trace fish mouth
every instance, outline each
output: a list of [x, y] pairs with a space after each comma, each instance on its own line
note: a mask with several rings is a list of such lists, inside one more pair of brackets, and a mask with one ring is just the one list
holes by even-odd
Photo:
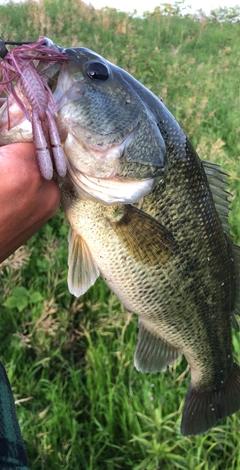
[[68, 162], [67, 166], [68, 170], [67, 176], [73, 184], [75, 189], [78, 194], [86, 199], [89, 199], [93, 201], [107, 205], [122, 204], [133, 204], [149, 193], [161, 178], [162, 177], [151, 178], [143, 180], [128, 180], [115, 176], [107, 178], [97, 178], [89, 176], [79, 171]]
[[[85, 147], [84, 143], [71, 134], [69, 134], [65, 142], [64, 147], [67, 163], [67, 176], [73, 185], [75, 190], [80, 196], [90, 200], [108, 205], [119, 204], [131, 204], [136, 202], [142, 197], [149, 193], [161, 178], [159, 177], [144, 179], [130, 179], [118, 176], [121, 164], [121, 159], [127, 146], [132, 140], [138, 128], [138, 122], [125, 139], [118, 144], [110, 146], [106, 144], [99, 149], [98, 145], [89, 147]], [[111, 140], [111, 135], [107, 141]]]
[[107, 178], [112, 177], [118, 174], [121, 163], [121, 159], [127, 147], [131, 142], [137, 131], [138, 127], [138, 123], [134, 127], [125, 131], [125, 136], [114, 134], [109, 134], [105, 136], [95, 133], [86, 132], [83, 128], [77, 126], [70, 131], [67, 135], [64, 142], [63, 147], [70, 172], [72, 167], [74, 171], [78, 171], [90, 177], [103, 178]]

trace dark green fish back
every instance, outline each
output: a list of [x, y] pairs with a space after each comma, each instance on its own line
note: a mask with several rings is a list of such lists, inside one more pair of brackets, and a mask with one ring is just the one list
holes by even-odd
[[236, 286], [233, 307], [232, 326], [237, 330], [239, 330], [239, 326], [237, 320], [234, 315], [240, 315], [240, 247], [233, 244], [233, 238], [230, 232], [230, 226], [228, 222], [229, 208], [229, 203], [228, 199], [231, 193], [226, 190], [227, 184], [226, 177], [227, 179], [227, 174], [221, 170], [220, 165], [214, 163], [203, 161], [204, 168], [212, 194], [214, 203], [221, 221], [222, 227], [225, 233], [231, 248], [232, 253], [232, 257], [234, 261], [236, 279], [235, 284]]
[[[202, 163], [189, 143], [187, 141], [178, 152], [177, 158], [173, 153], [169, 166], [169, 171], [165, 180], [159, 183], [153, 192], [145, 198], [141, 209], [150, 214], [164, 225], [174, 237], [178, 245], [173, 262], [176, 266], [176, 279], [172, 278], [172, 283], [175, 287], [174, 295], [177, 302], [186, 304], [186, 300], [189, 296], [189, 305], [199, 305], [200, 322], [208, 320], [204, 318], [204, 311], [208, 317], [210, 308], [216, 316], [216, 320], [220, 320], [218, 313], [221, 309], [228, 324], [233, 308], [236, 284], [235, 279], [236, 274], [232, 257], [232, 245], [222, 230], [221, 222], [218, 216]], [[165, 305], [169, 301], [165, 296]], [[188, 320], [190, 315], [186, 315]]]
[[170, 274], [173, 288], [169, 290], [171, 282], [166, 282], [166, 278], [161, 280], [165, 299], [161, 299], [159, 307], [168, 325], [179, 329], [179, 335], [184, 338], [185, 345], [182, 349], [192, 369], [200, 367], [201, 374], [191, 383], [187, 397], [182, 424], [182, 433], [187, 434], [196, 434], [204, 431], [210, 427], [220, 418], [240, 409], [240, 375], [238, 366], [234, 365], [232, 353], [231, 318], [233, 324], [237, 324], [234, 313], [238, 311], [238, 300], [237, 285], [239, 262], [239, 247], [234, 247], [231, 239], [227, 222], [228, 208], [225, 177], [220, 169], [214, 165], [201, 162], [190, 143], [187, 141], [178, 147], [177, 152], [169, 145], [168, 150], [170, 157], [168, 173], [165, 180], [160, 182], [151, 194], [145, 197], [141, 209], [160, 221], [172, 234], [178, 244], [172, 260], [173, 267]]

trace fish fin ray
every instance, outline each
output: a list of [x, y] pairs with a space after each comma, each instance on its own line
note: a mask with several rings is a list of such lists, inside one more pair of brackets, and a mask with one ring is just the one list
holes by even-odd
[[232, 328], [234, 328], [238, 333], [240, 330], [240, 326], [238, 320], [236, 316], [236, 314], [240, 314], [240, 313], [236, 312], [235, 312], [231, 314], [231, 324]]
[[161, 224], [151, 216], [134, 206], [128, 204], [126, 205], [122, 205], [120, 209], [116, 205], [116, 212], [121, 211], [120, 216], [119, 216], [108, 221], [124, 245], [135, 259], [143, 264], [150, 265], [154, 265], [166, 262], [167, 260], [172, 254], [176, 246], [176, 242], [170, 232]]
[[210, 162], [202, 161], [203, 167], [208, 180], [209, 185], [211, 190], [214, 203], [222, 224], [224, 232], [230, 235], [230, 226], [228, 223], [228, 216], [230, 211], [229, 206], [229, 202], [228, 197], [232, 194], [225, 190], [229, 187], [229, 185], [226, 179], [228, 175], [222, 171], [220, 165]]
[[134, 357], [134, 365], [137, 370], [143, 372], [160, 372], [166, 370], [168, 365], [172, 365], [178, 360], [181, 355], [181, 353], [166, 342], [160, 338], [153, 335], [146, 327], [143, 320], [139, 318], [139, 325], [138, 340], [136, 349]]
[[237, 245], [233, 244], [232, 250], [234, 262], [236, 269], [236, 293], [234, 309], [234, 313], [238, 315], [240, 315], [240, 247]]
[[230, 211], [228, 198], [230, 194], [226, 189], [229, 185], [226, 180], [228, 175], [222, 171], [220, 165], [211, 162], [207, 162], [203, 161], [203, 166], [209, 183], [213, 198], [215, 206], [217, 211], [224, 231], [232, 251], [232, 258], [233, 256], [236, 272], [236, 292], [234, 310], [232, 314], [232, 326], [239, 331], [237, 319], [234, 319], [234, 314], [240, 315], [240, 247], [234, 244], [233, 243], [233, 238], [230, 232], [230, 226], [228, 222], [228, 216]]
[[226, 183], [226, 177], [228, 177], [228, 174], [224, 171], [223, 170], [219, 164], [203, 160], [202, 161], [205, 170], [208, 174], [210, 178], [211, 176], [217, 179], [218, 181]]
[[68, 238], [69, 245], [68, 266], [69, 266], [68, 273], [68, 285], [70, 293], [78, 297], [83, 294], [93, 285], [100, 274], [98, 268], [93, 259], [90, 251], [85, 241], [70, 227]]
[[182, 417], [181, 432], [184, 436], [201, 434], [214, 426], [219, 419], [224, 418], [236, 412], [240, 409], [240, 367], [234, 362], [233, 372], [229, 380], [215, 390], [206, 391], [198, 390], [192, 385], [190, 383], [186, 398]]

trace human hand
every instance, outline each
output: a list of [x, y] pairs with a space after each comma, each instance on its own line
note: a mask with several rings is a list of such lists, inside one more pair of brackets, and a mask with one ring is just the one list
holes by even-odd
[[33, 235], [57, 212], [60, 199], [60, 192], [56, 182], [52, 180], [48, 181], [43, 179], [38, 168], [35, 153], [35, 148], [33, 144], [25, 143], [17, 143], [0, 147], [0, 263], [4, 260]]

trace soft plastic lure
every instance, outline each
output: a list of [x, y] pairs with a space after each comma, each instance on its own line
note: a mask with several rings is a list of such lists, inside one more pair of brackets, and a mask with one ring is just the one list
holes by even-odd
[[44, 37], [40, 37], [35, 43], [20, 43], [10, 51], [7, 50], [6, 44], [14, 44], [8, 42], [0, 41], [0, 76], [0, 98], [5, 92], [8, 98], [9, 94], [18, 105], [32, 125], [33, 138], [36, 148], [37, 156], [41, 173], [44, 178], [48, 180], [52, 178], [54, 169], [60, 177], [65, 176], [67, 169], [64, 154], [61, 145], [58, 131], [55, 120], [56, 112], [54, 103], [52, 97], [52, 93], [47, 83], [47, 76], [36, 68], [42, 62], [46, 62], [50, 64], [57, 63], [61, 64], [70, 58], [50, 40]]

